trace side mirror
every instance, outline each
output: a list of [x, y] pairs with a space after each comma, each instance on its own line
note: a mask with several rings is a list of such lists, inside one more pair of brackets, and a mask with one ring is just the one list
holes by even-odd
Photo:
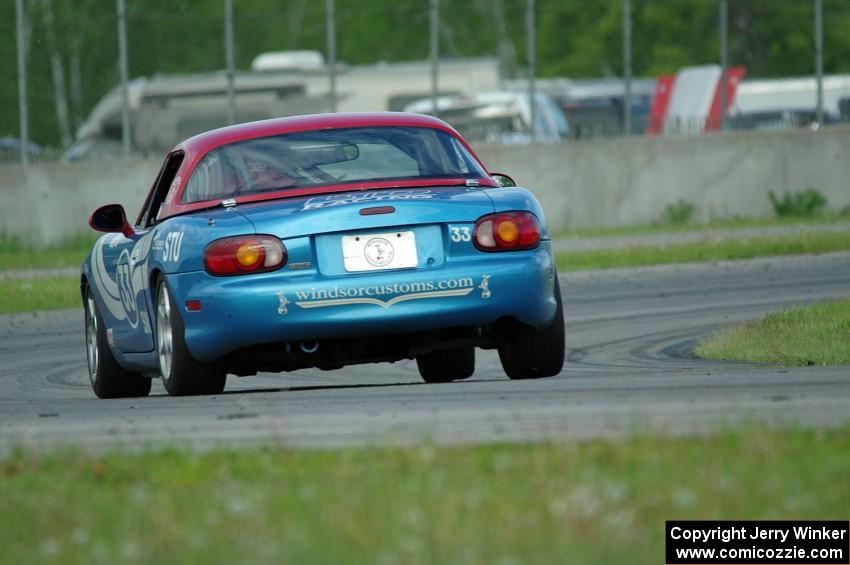
[[516, 183], [513, 178], [505, 174], [499, 173], [492, 173], [491, 176], [497, 183], [501, 187], [517, 187]]
[[120, 204], [109, 204], [97, 208], [91, 215], [89, 219], [89, 224], [94, 230], [102, 232], [121, 232], [126, 237], [131, 237], [135, 232], [127, 221], [125, 212], [123, 208]]

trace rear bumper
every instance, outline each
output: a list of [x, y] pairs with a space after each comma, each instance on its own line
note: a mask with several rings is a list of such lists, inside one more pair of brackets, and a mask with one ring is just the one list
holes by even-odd
[[[198, 360], [211, 361], [241, 348], [267, 343], [357, 337], [490, 324], [506, 316], [535, 327], [542, 327], [550, 322], [555, 312], [554, 284], [555, 270], [548, 241], [538, 248], [525, 252], [480, 255], [455, 262], [446, 262], [439, 268], [372, 273], [331, 277], [285, 269], [266, 274], [221, 278], [198, 272], [167, 275], [167, 280], [185, 322], [187, 347]], [[187, 300], [201, 300], [201, 311], [189, 312], [184, 308]]]

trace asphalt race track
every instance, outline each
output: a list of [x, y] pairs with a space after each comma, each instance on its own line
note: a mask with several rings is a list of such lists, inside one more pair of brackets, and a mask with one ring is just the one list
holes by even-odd
[[224, 442], [230, 445], [272, 440], [284, 445], [325, 446], [426, 442], [444, 443], [537, 440], [610, 436], [635, 433], [696, 433], [757, 421], [777, 425], [836, 426], [850, 422], [850, 367], [788, 369], [747, 364], [708, 362], [690, 357], [694, 341], [724, 325], [752, 318], [782, 306], [850, 296], [850, 253], [817, 256], [581, 273], [561, 277], [565, 297], [569, 358], [561, 376], [534, 381], [510, 381], [503, 375], [495, 353], [478, 351], [476, 373], [471, 380], [431, 386], [420, 381], [414, 362], [357, 366], [333, 372], [310, 371], [243, 378], [229, 377], [226, 393], [211, 397], [169, 398], [157, 381], [150, 398], [98, 401], [90, 389], [85, 364], [82, 310], [0, 317], [0, 452], [15, 446], [52, 446], [67, 442], [95, 447], [118, 443], [128, 448], [166, 443], [204, 447]]

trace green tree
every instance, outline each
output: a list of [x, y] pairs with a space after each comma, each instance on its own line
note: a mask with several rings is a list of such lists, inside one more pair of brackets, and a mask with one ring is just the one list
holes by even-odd
[[[67, 100], [69, 124], [75, 129], [98, 102], [118, 81], [116, 8], [114, 0], [24, 0], [29, 22], [27, 78], [29, 82], [30, 131], [33, 141], [53, 147], [62, 144], [57, 100]], [[223, 0], [127, 0], [130, 77], [220, 70], [224, 68], [224, 25]], [[577, 77], [619, 76], [622, 72], [622, 0], [537, 0], [538, 75]], [[806, 0], [729, 0], [730, 38], [730, 64], [746, 66], [748, 78], [813, 74], [813, 2]], [[636, 77], [672, 73], [684, 66], [718, 62], [717, 0], [633, 0], [633, 69]], [[425, 59], [429, 52], [428, 0], [337, 0], [338, 60], [352, 64]], [[441, 53], [443, 57], [502, 56], [505, 68], [522, 74], [526, 49], [525, 16], [526, 0], [441, 0]], [[317, 0], [234, 0], [237, 67], [246, 70], [255, 56], [268, 50], [325, 49], [325, 3]], [[18, 136], [15, 6], [9, 0], [0, 3], [0, 102], [6, 111], [0, 113], [0, 135]], [[824, 0], [825, 68], [826, 73], [850, 72], [850, 0]], [[63, 80], [55, 81], [57, 52]]]

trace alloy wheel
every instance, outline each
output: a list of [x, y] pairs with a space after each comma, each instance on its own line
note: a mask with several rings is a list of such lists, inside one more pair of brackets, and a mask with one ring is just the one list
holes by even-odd
[[94, 384], [97, 376], [99, 357], [97, 345], [97, 319], [93, 297], [89, 294], [86, 298], [86, 349], [90, 380]]
[[160, 369], [163, 380], [166, 381], [170, 380], [172, 371], [173, 341], [171, 319], [171, 303], [168, 292], [167, 287], [162, 285], [158, 296], [157, 307], [156, 329], [157, 337], [157, 349]]

